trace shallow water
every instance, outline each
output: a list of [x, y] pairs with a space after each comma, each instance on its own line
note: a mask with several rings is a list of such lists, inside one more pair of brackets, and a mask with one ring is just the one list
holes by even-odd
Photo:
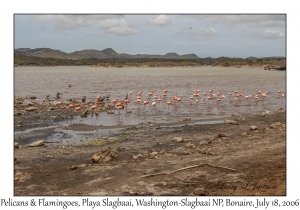
[[[80, 123], [94, 125], [113, 126], [130, 125], [134, 125], [147, 122], [158, 123], [164, 123], [181, 121], [187, 118], [194, 120], [213, 119], [233, 115], [256, 114], [259, 112], [267, 110], [275, 110], [286, 107], [286, 99], [278, 94], [278, 89], [285, 93], [286, 79], [285, 71], [266, 71], [261, 68], [254, 69], [228, 68], [208, 68], [204, 67], [198, 68], [93, 68], [86, 66], [75, 66], [73, 67], [16, 67], [14, 73], [15, 78], [14, 83], [14, 92], [17, 97], [36, 96], [40, 102], [45, 99], [49, 93], [51, 99], [55, 100], [56, 93], [61, 91], [63, 100], [74, 99], [81, 100], [81, 96], [86, 96], [87, 101], [96, 101], [96, 96], [100, 96], [110, 94], [110, 101], [116, 98], [123, 100], [128, 92], [132, 92], [131, 98], [131, 102], [126, 109], [132, 112], [127, 114], [125, 110], [117, 111], [113, 114], [102, 113], [97, 116], [89, 116], [86, 118], [76, 117], [66, 123], [73, 124]], [[136, 95], [139, 90], [143, 90], [143, 100], [149, 97], [153, 101], [153, 97], [147, 95], [152, 91], [161, 96], [163, 100], [154, 107], [149, 104], [146, 107], [136, 103]], [[217, 93], [224, 94], [225, 98], [220, 102], [216, 101], [216, 97], [211, 101], [207, 100], [208, 93], [211, 88], [217, 96]], [[169, 107], [166, 103], [175, 94], [183, 99], [181, 103], [174, 103]], [[253, 95], [260, 90], [264, 92], [268, 92], [267, 97], [263, 99], [255, 100]], [[237, 91], [244, 94], [239, 100], [235, 101], [233, 91]], [[192, 100], [189, 98], [200, 89], [200, 97]], [[168, 90], [168, 94], [166, 98], [162, 96], [164, 88]], [[253, 96], [249, 101], [243, 97], [250, 94]], [[207, 93], [204, 98], [203, 92]], [[233, 92], [231, 96], [227, 93]], [[199, 100], [198, 104], [194, 101]]]

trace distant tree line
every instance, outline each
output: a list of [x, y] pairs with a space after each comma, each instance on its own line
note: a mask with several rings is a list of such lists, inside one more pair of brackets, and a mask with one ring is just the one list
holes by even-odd
[[285, 63], [285, 58], [245, 58], [233, 58], [227, 57], [211, 58], [211, 57], [195, 59], [175, 59], [153, 58], [111, 58], [107, 59], [87, 58], [77, 60], [69, 59], [47, 58], [31, 56], [27, 56], [19, 54], [14, 54], [14, 65], [17, 66], [81, 66], [79, 65], [101, 66], [105, 67], [112, 66], [120, 67], [129, 66], [133, 66], [137, 67], [145, 65], [151, 67], [160, 67], [166, 66], [170, 67], [183, 66], [201, 66], [205, 65], [214, 66], [222, 66], [226, 67], [230, 66], [234, 66], [238, 67], [244, 65], [254, 66], [269, 65], [275, 63]]

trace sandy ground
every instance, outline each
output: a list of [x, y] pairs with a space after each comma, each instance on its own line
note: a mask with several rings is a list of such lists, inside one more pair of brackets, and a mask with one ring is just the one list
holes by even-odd
[[[233, 116], [228, 120], [234, 120], [237, 124], [198, 124], [175, 127], [170, 124], [161, 128], [154, 124], [148, 124], [137, 128], [133, 126], [124, 128], [117, 134], [115, 139], [109, 142], [95, 141], [88, 144], [74, 146], [63, 146], [58, 143], [46, 143], [42, 146], [36, 147], [29, 147], [21, 144], [14, 149], [15, 162], [14, 169], [14, 195], [18, 196], [35, 195], [43, 196], [48, 195], [116, 195], [120, 196], [133, 195], [242, 195], [286, 195], [286, 111], [282, 109], [262, 116], [258, 115], [243, 117]], [[71, 114], [67, 108], [55, 108], [46, 115], [40, 114], [49, 109], [49, 105], [38, 105], [33, 103], [25, 106], [21, 103], [24, 99], [15, 99], [15, 131], [35, 127], [49, 125], [55, 121], [64, 119]], [[68, 129], [87, 131], [96, 127], [78, 124], [70, 126]], [[95, 163], [92, 159], [93, 155], [100, 151], [103, 158], [102, 162]], [[111, 107], [103, 105], [99, 110], [106, 111]], [[36, 107], [29, 111], [25, 109], [29, 107]], [[252, 131], [249, 126], [256, 126]], [[16, 135], [15, 142], [19, 142]], [[42, 138], [45, 134], [40, 134]]]

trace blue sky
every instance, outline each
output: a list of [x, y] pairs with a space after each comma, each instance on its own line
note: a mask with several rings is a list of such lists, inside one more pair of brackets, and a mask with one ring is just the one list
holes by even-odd
[[38, 48], [45, 47], [60, 50], [68, 53], [81, 50], [90, 49], [102, 50], [109, 47], [113, 48], [117, 53], [142, 54], [158, 54], [162, 55], [171, 52], [175, 52], [180, 55], [194, 53], [200, 57], [218, 57], [222, 56], [231, 57], [241, 57], [243, 58], [251, 56], [259, 57], [276, 56], [286, 56], [286, 16], [284, 13], [272, 14], [225, 14], [201, 14], [149, 14], [145, 15], [139, 14], [78, 14], [74, 13], [65, 15], [59, 14], [24, 15], [16, 13], [14, 16], [14, 48]]

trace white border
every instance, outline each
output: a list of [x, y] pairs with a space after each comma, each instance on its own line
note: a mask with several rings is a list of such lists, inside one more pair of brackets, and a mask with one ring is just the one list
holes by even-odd
[[[12, 198], [18, 200], [26, 200], [30, 201], [31, 197], [14, 197], [13, 193], [13, 90], [13, 13], [136, 13], [140, 14], [145, 13], [228, 13], [287, 13], [287, 103], [287, 175], [287, 197], [267, 197], [268, 200], [273, 200], [277, 198], [280, 200], [294, 200], [299, 198], [298, 193], [300, 186], [298, 179], [299, 169], [297, 162], [299, 151], [299, 139], [296, 131], [299, 126], [296, 120], [298, 116], [297, 104], [298, 90], [296, 84], [299, 83], [297, 71], [300, 71], [297, 67], [297, 60], [299, 60], [299, 53], [295, 50], [299, 50], [299, 14], [295, 1], [288, 2], [269, 0], [260, 1], [256, 0], [248, 1], [179, 1], [162, 1], [158, 0], [146, 1], [104, 1], [73, 1], [61, 1], [56, 0], [48, 1], [38, 1], [28, 0], [26, 1], [17, 0], [13, 1], [4, 1], [1, 5], [1, 27], [1, 47], [1, 82], [0, 82], [2, 93], [1, 97], [2, 101], [2, 110], [4, 115], [1, 120], [1, 130], [4, 134], [1, 139], [0, 154], [1, 172], [0, 187], [1, 185], [0, 199], [5, 199]], [[81, 199], [81, 197], [56, 197], [63, 200], [74, 200]], [[264, 199], [262, 197], [245, 197], [248, 200]], [[235, 200], [243, 200], [243, 197], [229, 197]], [[175, 200], [182, 197], [170, 197]], [[50, 198], [55, 200], [56, 196]], [[225, 199], [227, 197], [216, 197]], [[34, 197], [35, 200], [41, 197]], [[41, 207], [38, 209], [46, 209]], [[6, 209], [6, 207], [0, 209]]]

